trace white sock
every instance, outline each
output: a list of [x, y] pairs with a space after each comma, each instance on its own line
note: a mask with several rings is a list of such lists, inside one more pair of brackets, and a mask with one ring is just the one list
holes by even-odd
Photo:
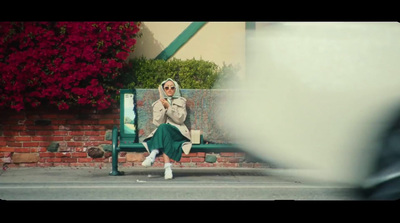
[[172, 164], [170, 163], [165, 163], [164, 166], [164, 168], [171, 168], [172, 166]]
[[152, 150], [149, 156], [153, 161], [155, 160], [156, 156], [159, 152], [159, 150], [157, 149], [153, 150]]

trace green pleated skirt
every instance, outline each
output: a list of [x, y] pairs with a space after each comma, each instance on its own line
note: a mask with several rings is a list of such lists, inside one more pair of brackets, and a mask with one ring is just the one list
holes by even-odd
[[185, 142], [190, 142], [187, 138], [182, 135], [178, 128], [170, 124], [160, 124], [153, 136], [151, 138], [144, 140], [147, 144], [150, 152], [155, 149], [159, 149], [163, 153], [164, 153], [171, 159], [175, 161], [180, 161], [182, 154], [182, 144]]

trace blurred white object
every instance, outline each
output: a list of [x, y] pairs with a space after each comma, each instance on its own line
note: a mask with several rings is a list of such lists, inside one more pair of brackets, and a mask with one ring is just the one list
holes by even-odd
[[400, 103], [400, 25], [396, 22], [314, 22], [306, 23], [300, 22], [286, 23], [266, 23], [262, 30], [258, 28], [249, 42], [249, 51], [246, 78], [239, 83], [226, 83], [228, 88], [235, 89], [226, 101], [220, 102], [222, 112], [220, 118], [227, 129], [235, 130], [232, 134], [242, 146], [254, 155], [294, 168], [307, 168], [319, 170], [312, 176], [318, 179], [352, 183], [357, 183], [369, 173], [376, 150], [377, 136]]

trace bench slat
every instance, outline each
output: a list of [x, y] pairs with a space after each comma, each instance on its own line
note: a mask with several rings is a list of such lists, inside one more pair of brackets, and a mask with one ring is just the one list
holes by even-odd
[[[226, 150], [233, 151], [239, 151], [238, 146], [237, 146], [233, 144], [193, 144], [192, 147], [191, 152], [212, 151], [217, 151], [215, 152], [222, 151], [228, 151]], [[123, 151], [130, 152], [130, 151], [135, 152], [142, 152], [147, 151], [142, 143], [132, 143], [126, 144], [122, 143], [118, 146], [119, 151]]]

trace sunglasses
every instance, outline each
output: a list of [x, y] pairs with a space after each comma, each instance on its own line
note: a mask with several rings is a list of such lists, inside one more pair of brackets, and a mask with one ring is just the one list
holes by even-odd
[[173, 86], [169, 87], [167, 86], [163, 88], [166, 90], [170, 90], [168, 89], [175, 90], [175, 87]]

